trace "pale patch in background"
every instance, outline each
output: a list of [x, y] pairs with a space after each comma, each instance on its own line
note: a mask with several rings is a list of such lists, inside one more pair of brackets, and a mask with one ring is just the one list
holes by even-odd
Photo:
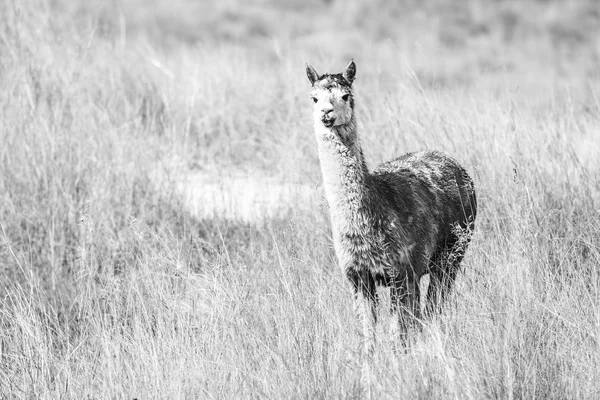
[[176, 186], [177, 190], [181, 195], [191, 214], [199, 218], [220, 218], [236, 220], [247, 222], [260, 222], [270, 218], [282, 218], [291, 213], [310, 212], [317, 209], [322, 200], [322, 191], [319, 187], [315, 187], [302, 183], [286, 182], [282, 180], [259, 175], [239, 174], [234, 173], [216, 178], [201, 172], [191, 172], [181, 177]]

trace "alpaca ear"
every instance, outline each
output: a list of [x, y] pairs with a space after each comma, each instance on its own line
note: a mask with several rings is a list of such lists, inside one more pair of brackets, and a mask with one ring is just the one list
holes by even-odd
[[342, 75], [350, 84], [352, 84], [355, 78], [356, 70], [356, 66], [353, 60], [352, 59], [346, 67]]
[[319, 80], [319, 76], [315, 69], [311, 66], [308, 64], [306, 64], [306, 72], [308, 79], [311, 84], [311, 86], [314, 86], [314, 83]]

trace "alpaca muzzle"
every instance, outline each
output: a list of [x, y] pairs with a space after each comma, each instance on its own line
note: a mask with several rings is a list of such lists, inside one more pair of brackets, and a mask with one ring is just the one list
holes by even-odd
[[330, 115], [326, 115], [322, 117], [321, 120], [326, 127], [332, 127], [334, 124], [336, 119], [334, 116]]

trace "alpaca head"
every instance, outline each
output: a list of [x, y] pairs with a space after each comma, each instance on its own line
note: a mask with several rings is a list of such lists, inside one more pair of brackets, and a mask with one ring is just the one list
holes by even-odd
[[349, 124], [352, 119], [354, 111], [354, 103], [352, 91], [352, 84], [355, 78], [356, 68], [354, 61], [350, 61], [343, 73], [319, 75], [313, 67], [307, 64], [306, 69], [307, 76], [312, 86], [311, 97], [313, 103], [313, 113], [315, 125], [321, 124], [328, 128], [339, 127]]

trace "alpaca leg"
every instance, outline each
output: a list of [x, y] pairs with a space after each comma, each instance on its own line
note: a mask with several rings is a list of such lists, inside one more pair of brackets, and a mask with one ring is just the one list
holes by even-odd
[[441, 289], [443, 278], [445, 265], [446, 251], [443, 251], [437, 252], [429, 263], [428, 268], [430, 277], [427, 292], [425, 311], [426, 317], [431, 317], [441, 309]]
[[460, 266], [471, 238], [472, 232], [472, 228], [465, 228], [458, 235], [454, 237], [454, 241], [451, 248], [449, 248], [449, 253], [446, 262], [447, 266], [445, 270], [446, 272], [445, 279], [442, 286], [443, 292], [443, 296], [446, 297], [451, 291], [457, 275], [460, 270]]
[[374, 351], [375, 337], [375, 327], [377, 320], [376, 308], [378, 303], [375, 283], [372, 277], [367, 273], [362, 273], [358, 278], [353, 281], [358, 316], [362, 321], [364, 350], [367, 357], [371, 357]]
[[362, 366], [361, 381], [363, 387], [370, 393], [372, 362], [375, 345], [375, 328], [377, 319], [376, 310], [378, 300], [377, 298], [375, 281], [371, 275], [367, 272], [358, 273], [354, 272], [349, 272], [348, 277], [352, 283], [355, 293], [357, 313], [362, 323], [363, 335], [362, 340], [362, 344], [364, 355]]
[[421, 318], [420, 305], [420, 298], [419, 281], [413, 276], [409, 276], [404, 279], [393, 282], [391, 289], [391, 293], [392, 315], [396, 316], [398, 325], [400, 329], [400, 333], [403, 337], [407, 334], [410, 327], [414, 326], [417, 321]]
[[442, 251], [430, 265], [430, 283], [427, 295], [427, 312], [430, 316], [441, 311], [442, 306], [452, 289], [469, 241], [469, 235], [461, 238], [455, 236], [447, 243], [447, 247]]
[[435, 258], [430, 262], [429, 267], [430, 280], [427, 292], [426, 311], [427, 316], [430, 317], [440, 312], [442, 307], [446, 291], [447, 284], [448, 258], [449, 253], [448, 249], [444, 249], [436, 254]]
[[449, 280], [447, 276], [447, 272], [442, 268], [438, 267], [434, 267], [430, 272], [430, 281], [427, 293], [426, 313], [429, 318], [440, 312], [447, 292], [450, 288], [452, 284], [448, 284]]

